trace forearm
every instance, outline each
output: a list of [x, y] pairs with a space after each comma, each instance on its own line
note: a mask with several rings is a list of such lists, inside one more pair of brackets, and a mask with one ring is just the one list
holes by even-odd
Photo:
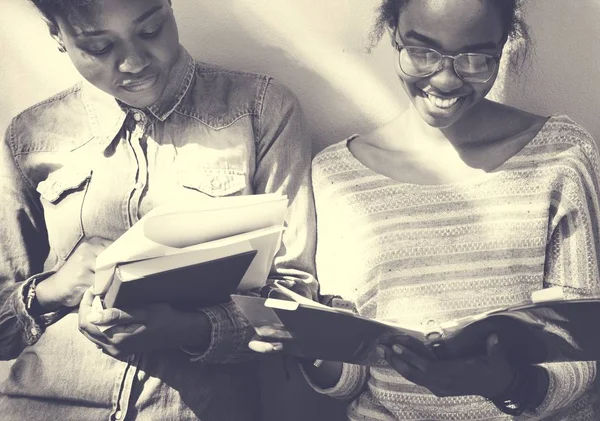
[[193, 322], [197, 327], [191, 331], [195, 333], [189, 344], [181, 346], [182, 350], [189, 354], [192, 361], [217, 364], [224, 363], [236, 363], [251, 360], [259, 356], [248, 348], [248, 344], [255, 333], [253, 328], [232, 301], [228, 303], [199, 310]]
[[16, 358], [26, 346], [33, 345], [41, 336], [45, 328], [55, 322], [69, 312], [71, 309], [59, 306], [55, 308], [43, 308], [43, 312], [39, 314], [30, 314], [26, 306], [28, 289], [32, 283], [37, 281], [41, 285], [41, 281], [54, 272], [46, 272], [32, 276], [24, 281], [12, 284], [0, 290], [0, 360]]
[[544, 414], [550, 413], [570, 406], [590, 390], [596, 378], [596, 362], [564, 362], [560, 363], [543, 364], [539, 367], [544, 369], [547, 374], [548, 381], [545, 394], [541, 397], [539, 405], [534, 410], [530, 411], [530, 415], [535, 417]]
[[7, 360], [15, 358], [21, 353], [24, 348], [33, 344], [38, 340], [42, 332], [42, 327], [28, 313], [25, 306], [24, 290], [28, 281], [24, 281], [7, 286], [0, 291], [0, 360]]
[[367, 380], [369, 367], [337, 362], [323, 361], [319, 367], [314, 366], [313, 362], [301, 362], [300, 365], [301, 370], [307, 382], [316, 392], [340, 399], [347, 399], [355, 397], [363, 388]]
[[339, 383], [342, 374], [343, 366], [343, 362], [329, 361], [319, 361], [301, 360], [299, 362], [305, 375], [309, 378], [314, 385], [321, 389], [330, 389]]

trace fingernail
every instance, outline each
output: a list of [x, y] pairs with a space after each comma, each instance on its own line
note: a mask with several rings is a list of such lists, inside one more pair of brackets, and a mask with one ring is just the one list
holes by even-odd
[[395, 354], [400, 355], [403, 353], [403, 349], [400, 346], [395, 344], [395, 345], [392, 346], [392, 349]]

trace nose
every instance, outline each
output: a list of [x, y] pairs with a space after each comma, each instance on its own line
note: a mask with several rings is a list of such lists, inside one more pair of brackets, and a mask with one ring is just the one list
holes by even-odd
[[449, 57], [445, 57], [440, 70], [429, 78], [429, 83], [441, 92], [451, 92], [463, 86], [464, 82], [455, 72], [454, 67], [453, 59]]
[[150, 54], [141, 46], [137, 44], [131, 43], [124, 46], [122, 55], [118, 64], [118, 70], [123, 73], [127, 73], [136, 74], [141, 72], [150, 65], [151, 61]]

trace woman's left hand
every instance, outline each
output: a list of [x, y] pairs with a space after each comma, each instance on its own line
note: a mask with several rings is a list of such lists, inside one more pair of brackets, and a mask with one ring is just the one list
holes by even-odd
[[429, 389], [432, 393], [439, 397], [471, 395], [478, 395], [490, 398], [496, 397], [506, 390], [511, 383], [515, 375], [515, 369], [509, 364], [496, 334], [492, 334], [487, 339], [487, 354], [477, 358], [461, 359], [437, 360], [430, 356], [420, 355], [411, 344], [414, 339], [407, 337], [396, 338], [395, 343], [390, 346], [381, 345], [385, 352], [385, 358], [394, 369], [409, 381]]
[[[128, 310], [128, 311], [116, 308], [97, 310], [92, 308], [94, 296], [90, 288], [84, 294], [79, 306], [79, 329], [88, 339], [94, 343], [106, 353], [117, 358], [125, 357], [137, 352], [188, 346], [201, 347], [204, 341], [208, 347], [211, 332], [210, 323], [205, 315], [201, 313], [180, 311], [167, 304], [155, 304]], [[99, 326], [112, 326], [103, 332], [99, 328]]]

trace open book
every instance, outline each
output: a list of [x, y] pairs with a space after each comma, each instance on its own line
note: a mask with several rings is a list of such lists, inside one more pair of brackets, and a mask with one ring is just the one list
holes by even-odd
[[233, 295], [233, 300], [261, 336], [282, 341], [287, 352], [305, 358], [341, 361], [368, 365], [378, 343], [392, 343], [395, 336], [404, 336], [420, 351], [441, 359], [460, 357], [474, 357], [486, 354], [486, 338], [493, 333], [497, 333], [509, 359], [516, 363], [532, 364], [547, 362], [600, 360], [600, 336], [597, 331], [597, 322], [600, 318], [600, 299], [570, 300], [549, 301], [495, 310], [448, 322], [425, 331], [363, 317], [349, 311], [329, 307], [286, 293], [291, 301], [270, 298], [266, 299]]
[[153, 209], [99, 255], [96, 261], [94, 291], [97, 296], [101, 297], [105, 308], [143, 305], [158, 302], [178, 303], [199, 306], [211, 305], [229, 300], [229, 296], [237, 290], [250, 290], [264, 285], [270, 271], [274, 257], [280, 246], [287, 204], [287, 197], [271, 194], [218, 198], [191, 203], [166, 205]]

